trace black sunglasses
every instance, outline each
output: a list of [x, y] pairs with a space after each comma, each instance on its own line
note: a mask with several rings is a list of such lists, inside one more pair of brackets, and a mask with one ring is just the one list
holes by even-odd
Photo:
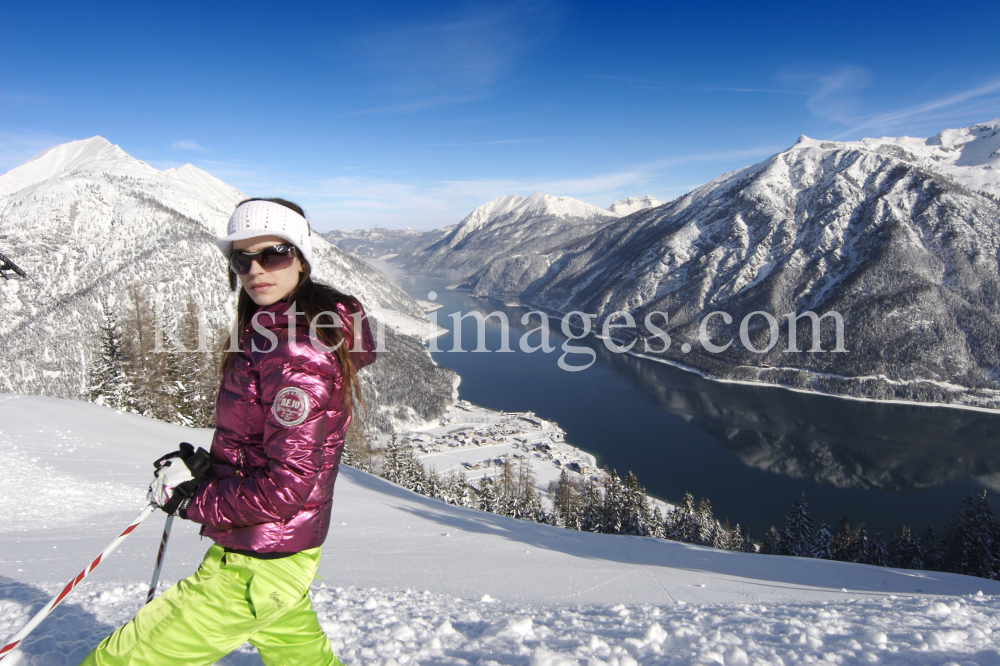
[[256, 261], [262, 269], [270, 271], [282, 270], [291, 265], [298, 252], [294, 245], [285, 243], [270, 246], [256, 252], [251, 252], [232, 250], [229, 255], [229, 264], [232, 271], [238, 275], [247, 275], [250, 271], [252, 262]]

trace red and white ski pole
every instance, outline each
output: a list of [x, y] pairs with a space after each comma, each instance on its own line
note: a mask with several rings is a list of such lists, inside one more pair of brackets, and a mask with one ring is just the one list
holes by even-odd
[[166, 549], [174, 518], [174, 514], [169, 514], [166, 520], [156, 561], [155, 563], [149, 590], [147, 596], [146, 604], [149, 604], [155, 597]]
[[157, 506], [150, 502], [136, 517], [90, 564], [66, 585], [61, 592], [52, 599], [23, 627], [0, 650], [0, 660], [2, 660], [51, 613], [54, 608], [65, 599], [68, 594], [80, 583], [101, 563], [103, 558], [109, 555], [120, 545], [122, 541], [156, 510]]

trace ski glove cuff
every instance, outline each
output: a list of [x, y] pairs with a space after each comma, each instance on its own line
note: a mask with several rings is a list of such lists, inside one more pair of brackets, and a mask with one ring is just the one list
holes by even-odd
[[191, 497], [197, 488], [206, 478], [210, 463], [209, 453], [200, 447], [196, 452], [192, 445], [185, 442], [180, 445], [180, 450], [166, 455], [154, 462], [154, 479], [148, 490], [147, 499], [167, 513], [172, 514], [177, 510], [182, 501]]

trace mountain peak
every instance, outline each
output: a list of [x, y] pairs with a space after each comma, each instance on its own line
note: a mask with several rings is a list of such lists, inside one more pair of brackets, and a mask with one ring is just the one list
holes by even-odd
[[591, 219], [610, 216], [608, 211], [570, 197], [558, 196], [536, 191], [527, 197], [510, 194], [487, 203], [477, 208], [464, 219], [460, 226], [467, 227], [471, 230], [481, 227], [489, 221], [502, 216], [513, 215], [517, 217], [547, 215], [559, 217], [566, 219], [575, 218]]
[[89, 162], [110, 158], [134, 159], [117, 146], [100, 136], [95, 136], [90, 138], [61, 144], [48, 149], [31, 159], [0, 176], [0, 199], [22, 189], [54, 177], [60, 174], [72, 171]]

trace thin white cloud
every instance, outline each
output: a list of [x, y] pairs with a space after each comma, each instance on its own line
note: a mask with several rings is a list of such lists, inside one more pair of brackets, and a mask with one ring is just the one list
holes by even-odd
[[[842, 138], [850, 136], [856, 136], [861, 132], [870, 129], [886, 130], [928, 119], [936, 119], [954, 115], [956, 107], [971, 100], [977, 100], [986, 96], [1000, 93], [1000, 77], [983, 85], [954, 93], [940, 98], [902, 109], [873, 115], [867, 119], [856, 123], [851, 129], [834, 138]], [[994, 113], [1000, 111], [998, 100], [991, 100], [984, 111], [992, 108]], [[959, 110], [967, 113], [969, 108]], [[945, 109], [951, 113], [941, 114]]]
[[453, 147], [478, 146], [515, 144], [536, 143], [544, 142], [544, 140], [538, 139], [514, 139], [510, 140], [483, 141], [475, 142], [439, 143], [410, 144], [414, 147]]
[[582, 75], [581, 78], [608, 81], [621, 84], [639, 90], [658, 90], [675, 89], [678, 85], [658, 80], [635, 76], [609, 75]]
[[549, 2], [523, 1], [501, 5], [477, 4], [462, 12], [445, 13], [435, 20], [405, 25], [359, 35], [357, 39], [343, 45], [344, 56], [359, 65], [363, 83], [352, 97], [360, 108], [343, 109], [339, 117], [373, 114], [406, 113], [478, 100], [497, 93], [499, 83], [505, 79], [525, 53], [552, 34], [557, 24], [558, 8]]
[[811, 94], [802, 90], [786, 89], [760, 88], [723, 87], [722, 87], [710, 87], [699, 89], [708, 92], [728, 92], [751, 93], [786, 94], [799, 95], [807, 95]]
[[[609, 75], [581, 75], [586, 79], [601, 80], [624, 84], [629, 87], [642, 90], [675, 90], [682, 86], [678, 83], [635, 76]], [[809, 95], [812, 94], [806, 90], [798, 89], [750, 87], [712, 86], [688, 88], [687, 89], [702, 92], [727, 92], [750, 93]]]
[[338, 114], [334, 117], [340, 118], [367, 115], [385, 115], [417, 112], [442, 106], [465, 103], [482, 99], [488, 96], [488, 92], [482, 91], [474, 94], [460, 95], [441, 95], [383, 106], [347, 111]]
[[871, 80], [871, 73], [865, 68], [850, 66], [815, 78], [816, 89], [808, 98], [807, 107], [814, 115], [837, 123], [846, 123], [857, 114], [857, 110], [861, 104], [858, 94], [867, 87]]
[[737, 160], [764, 158], [782, 150], [782, 146], [772, 144], [743, 149], [724, 151], [716, 151], [690, 154], [666, 158], [648, 163], [644, 168], [648, 169], [659, 169], [689, 163], [723, 162]]
[[820, 72], [798, 68], [787, 68], [776, 75], [777, 80], [794, 88], [800, 88], [808, 93], [806, 107], [813, 115], [848, 128], [832, 138], [841, 139], [904, 132], [922, 136], [932, 134], [942, 129], [996, 117], [1000, 112], [1000, 78], [994, 78], [982, 84], [901, 109], [872, 113], [865, 109], [866, 103], [862, 95], [872, 81], [872, 74], [868, 69], [852, 65], [846, 65], [832, 71]]
[[174, 150], [207, 154], [213, 152], [200, 145], [197, 141], [189, 139], [183, 139], [172, 143], [170, 147]]

